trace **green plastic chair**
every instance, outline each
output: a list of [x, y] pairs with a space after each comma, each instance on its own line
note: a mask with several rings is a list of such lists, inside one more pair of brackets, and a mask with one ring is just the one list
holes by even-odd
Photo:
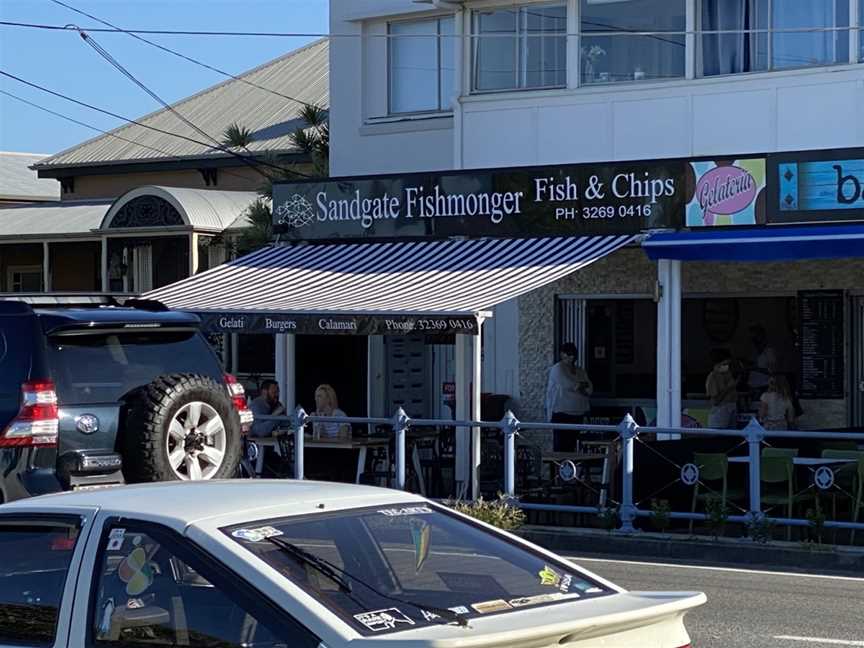
[[[857, 522], [861, 510], [864, 506], [864, 451], [850, 450], [824, 449], [822, 453], [822, 458], [839, 459], [850, 459], [851, 463], [839, 465], [834, 468], [835, 476], [835, 483], [849, 495], [851, 507], [851, 522]], [[836, 502], [839, 494], [835, 491], [832, 495], [832, 517], [837, 520]], [[851, 543], [854, 543], [855, 530], [851, 531]]]
[[[694, 486], [692, 501], [691, 512], [695, 513], [698, 501], [706, 501], [710, 498], [716, 496], [716, 488], [711, 492], [699, 493], [700, 482], [720, 482], [721, 504], [725, 508], [728, 500], [736, 500], [743, 499], [744, 494], [742, 489], [728, 489], [728, 455], [720, 453], [693, 453], [693, 463], [699, 467], [699, 480]], [[694, 520], [690, 520], [689, 531], [693, 533]]]
[[765, 447], [762, 450], [762, 457], [787, 457], [794, 458], [798, 456], [799, 450], [796, 448], [787, 448]]
[[[764, 450], [778, 450], [780, 449], [764, 448], [761, 460], [761, 501], [763, 509], [767, 506], [786, 506], [786, 518], [792, 518], [795, 499], [793, 477], [793, 456], [787, 455], [770, 453], [766, 454]], [[791, 540], [791, 527], [787, 527], [787, 540]], [[786, 484], [785, 490], [781, 485]]]

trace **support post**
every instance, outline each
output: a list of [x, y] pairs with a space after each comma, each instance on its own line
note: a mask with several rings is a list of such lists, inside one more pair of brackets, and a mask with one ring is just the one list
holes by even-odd
[[749, 514], [751, 520], [756, 520], [762, 517], [761, 506], [761, 445], [766, 431], [754, 416], [744, 430], [749, 448]]
[[110, 285], [108, 271], [109, 266], [108, 251], [108, 238], [104, 236], [101, 240], [101, 254], [100, 265], [101, 289], [103, 293], [108, 293], [110, 290]]
[[[477, 317], [477, 335], [473, 337], [472, 356], [472, 379], [471, 410], [470, 415], [472, 421], [480, 421], [482, 417], [481, 410], [482, 378], [482, 334], [483, 318]], [[479, 472], [482, 456], [482, 436], [480, 427], [471, 427], [471, 452], [470, 456], [471, 494], [472, 500], [476, 500], [480, 496], [479, 479]]]
[[193, 276], [197, 274], [200, 262], [199, 255], [199, 248], [198, 244], [199, 240], [199, 235], [195, 232], [191, 232], [189, 239], [189, 277]]
[[280, 397], [286, 411], [293, 411], [296, 405], [296, 375], [295, 370], [296, 364], [295, 359], [296, 351], [294, 334], [276, 334], [275, 339], [275, 379], [279, 384], [281, 393]]
[[638, 434], [639, 427], [631, 415], [627, 414], [618, 427], [622, 445], [622, 501], [620, 509], [621, 526], [619, 531], [623, 533], [633, 533], [637, 531], [633, 525], [636, 515], [636, 508], [634, 504], [633, 497], [634, 449], [635, 440]]
[[50, 245], [47, 241], [43, 241], [43, 250], [42, 269], [43, 273], [42, 282], [43, 292], [47, 293], [51, 291], [51, 280], [50, 257]]
[[401, 406], [394, 415], [392, 425], [395, 437], [395, 470], [396, 488], [399, 490], [405, 490], [406, 484], [406, 436], [407, 430], [410, 425], [410, 419]]
[[[662, 259], [658, 262], [658, 293], [657, 306], [658, 310], [657, 349], [657, 427], [681, 427], [681, 304], [682, 296], [681, 261]], [[670, 440], [674, 435], [666, 434], [658, 434], [658, 440]]]
[[515, 441], [519, 426], [519, 421], [512, 412], [508, 409], [500, 423], [504, 439], [504, 493], [509, 498], [515, 498], [515, 468], [516, 450]]
[[308, 420], [308, 416], [304, 409], [298, 406], [294, 412], [291, 422], [291, 427], [294, 434], [294, 463], [295, 465], [294, 478], [300, 480], [304, 479], [304, 431]]

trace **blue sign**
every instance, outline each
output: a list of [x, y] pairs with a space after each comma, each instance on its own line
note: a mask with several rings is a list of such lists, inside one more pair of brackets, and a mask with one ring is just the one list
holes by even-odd
[[786, 223], [803, 222], [864, 220], [864, 158], [853, 159], [806, 161], [782, 161], [777, 164], [778, 212], [775, 220]]

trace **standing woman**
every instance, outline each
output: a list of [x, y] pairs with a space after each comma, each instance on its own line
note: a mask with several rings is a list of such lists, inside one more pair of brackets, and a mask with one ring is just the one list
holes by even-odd
[[[315, 416], [340, 417], [347, 416], [339, 407], [336, 392], [330, 384], [322, 384], [317, 387], [314, 394], [316, 406]], [[324, 440], [333, 440], [350, 438], [351, 428], [348, 423], [324, 422], [316, 422], [313, 427], [313, 438]]]
[[[553, 423], [565, 423], [578, 424], [583, 423], [586, 415], [590, 410], [590, 397], [593, 392], [593, 384], [584, 369], [576, 365], [577, 347], [569, 342], [562, 345], [560, 349], [560, 360], [549, 369], [546, 399], [546, 417]], [[556, 452], [566, 452], [575, 450], [577, 438], [576, 432], [555, 430], [554, 434], [553, 447]]]
[[784, 376], [772, 375], [769, 379], [766, 391], [762, 395], [760, 399], [760, 408], [759, 419], [765, 429], [770, 430], [791, 430], [795, 428], [796, 420], [795, 411], [788, 382]]

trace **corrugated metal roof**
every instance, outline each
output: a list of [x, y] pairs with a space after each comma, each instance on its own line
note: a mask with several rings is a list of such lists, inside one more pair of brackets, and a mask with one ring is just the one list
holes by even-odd
[[[211, 136], [221, 141], [223, 131], [234, 122], [252, 130], [254, 141], [248, 146], [249, 152], [296, 151], [288, 136], [303, 124], [298, 115], [300, 104], [233, 79], [230, 79], [172, 105], [174, 109]], [[104, 134], [39, 162], [39, 168], [53, 168], [71, 165], [80, 166], [128, 162], [149, 162], [176, 157], [223, 157], [227, 155], [211, 148], [129, 123], [110, 132], [146, 146], [140, 146]], [[329, 107], [329, 47], [327, 39], [322, 39], [238, 76], [245, 80], [306, 102]], [[142, 123], [204, 142], [206, 138], [165, 108], [136, 120]]]
[[226, 191], [158, 186], [149, 185], [137, 188], [128, 192], [114, 201], [101, 222], [102, 228], [107, 228], [117, 211], [130, 201], [142, 196], [158, 196], [172, 204], [187, 224], [198, 230], [222, 231], [245, 218], [244, 213], [249, 205], [259, 198], [256, 192]]
[[0, 209], [0, 237], [27, 237], [87, 234], [98, 227], [111, 205], [110, 201], [72, 201], [30, 206], [20, 206]]
[[30, 169], [29, 167], [48, 157], [47, 155], [13, 152], [0, 152], [0, 200], [60, 200], [60, 186], [58, 181], [54, 179], [39, 179], [36, 171]]

